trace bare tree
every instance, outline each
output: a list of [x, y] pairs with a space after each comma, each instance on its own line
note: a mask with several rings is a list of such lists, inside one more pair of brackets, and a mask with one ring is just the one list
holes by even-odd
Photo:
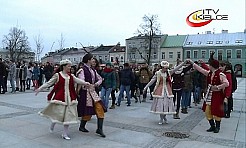
[[[150, 64], [152, 48], [153, 48], [153, 43], [157, 43], [159, 41], [155, 40], [155, 38], [156, 35], [160, 35], [161, 33], [160, 29], [160, 25], [157, 20], [158, 20], [158, 15], [148, 15], [150, 16], [144, 15], [143, 19], [144, 23], [140, 24], [140, 28], [137, 31], [138, 35], [141, 36], [145, 36], [146, 38], [145, 42], [146, 44], [145, 48], [149, 49], [148, 50], [147, 63]], [[143, 55], [141, 54], [140, 55], [143, 59]], [[140, 54], [140, 51], [139, 52]]]
[[86, 53], [90, 53], [90, 52], [86, 50], [86, 46], [85, 48], [82, 43], [79, 42], [79, 43], [82, 47], [82, 48]]
[[59, 46], [60, 51], [61, 50], [65, 48], [64, 47], [65, 40], [62, 33], [61, 32], [60, 40], [58, 40]]
[[39, 61], [40, 60], [40, 56], [43, 51], [44, 47], [43, 44], [43, 40], [41, 36], [40, 37], [40, 33], [39, 35], [34, 37], [34, 39], [36, 47], [36, 55], [37, 55], [36, 59], [37, 57], [36, 61]]
[[20, 29], [21, 28], [13, 27], [10, 30], [8, 35], [4, 35], [3, 39], [2, 41], [6, 48], [7, 49], [9, 50], [10, 59], [12, 60], [16, 60], [18, 61], [22, 59], [21, 56], [21, 55], [25, 54], [25, 53], [30, 51], [31, 49], [29, 45], [28, 38], [26, 35], [25, 31]]

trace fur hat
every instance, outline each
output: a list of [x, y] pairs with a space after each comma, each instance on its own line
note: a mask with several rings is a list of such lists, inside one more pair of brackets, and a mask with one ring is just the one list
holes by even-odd
[[169, 63], [166, 61], [162, 61], [160, 65], [165, 68], [169, 68]]
[[72, 64], [72, 62], [70, 60], [66, 59], [61, 61], [60, 60], [60, 65]]
[[216, 52], [212, 52], [210, 56], [210, 58], [208, 62], [210, 66], [214, 67], [212, 68], [218, 69], [220, 65], [219, 61], [214, 59], [214, 57], [213, 57], [215, 53]]

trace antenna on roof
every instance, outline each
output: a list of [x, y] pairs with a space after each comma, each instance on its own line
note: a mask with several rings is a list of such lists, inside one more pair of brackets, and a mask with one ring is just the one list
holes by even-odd
[[215, 34], [215, 28], [213, 28], [213, 34]]

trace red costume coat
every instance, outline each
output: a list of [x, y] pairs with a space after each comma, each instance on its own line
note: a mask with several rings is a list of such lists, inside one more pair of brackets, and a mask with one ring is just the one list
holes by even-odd
[[[211, 114], [219, 117], [224, 117], [224, 106], [223, 102], [224, 102], [225, 95], [223, 91], [224, 90], [219, 90], [221, 91], [214, 91], [212, 92], [211, 105]], [[214, 76], [212, 80], [211, 81], [212, 72], [210, 71], [207, 77], [207, 84], [209, 84], [217, 86], [221, 84], [220, 77], [221, 70], [220, 72], [220, 70], [216, 70]], [[206, 103], [204, 101], [203, 107], [203, 111], [205, 111], [206, 107]]]
[[[53, 90], [49, 93], [47, 97], [48, 101], [50, 101], [54, 100], [54, 102], [64, 102], [64, 103], [66, 102], [65, 97], [65, 79], [60, 75], [62, 74], [58, 73], [58, 81], [54, 86]], [[72, 102], [76, 101], [77, 96], [75, 91], [74, 84], [73, 76], [69, 74], [68, 74], [70, 78], [69, 79], [69, 93], [71, 101]]]

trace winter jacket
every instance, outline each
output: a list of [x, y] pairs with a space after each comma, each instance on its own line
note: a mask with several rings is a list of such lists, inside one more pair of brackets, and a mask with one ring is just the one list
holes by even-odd
[[101, 75], [103, 79], [104, 79], [102, 83], [102, 87], [104, 87], [106, 89], [111, 88], [116, 89], [116, 78], [115, 73], [112, 69], [108, 69], [106, 68], [102, 71]]
[[124, 69], [119, 72], [120, 82], [121, 85], [125, 85], [126, 86], [131, 85], [131, 84], [134, 80], [134, 78], [135, 80], [134, 75], [130, 68], [126, 69]]

